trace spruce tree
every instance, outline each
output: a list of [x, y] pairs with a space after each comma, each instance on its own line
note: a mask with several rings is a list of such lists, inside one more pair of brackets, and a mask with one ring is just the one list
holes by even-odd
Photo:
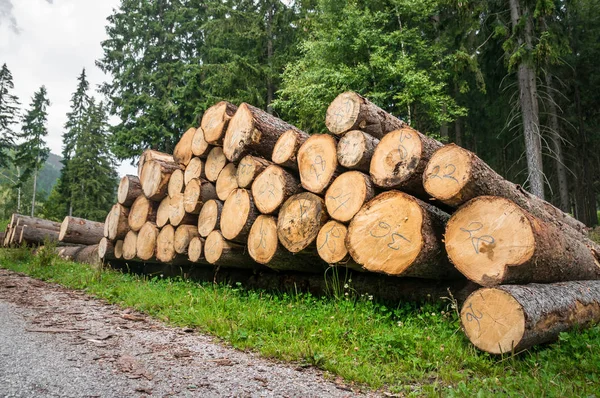
[[33, 175], [33, 188], [31, 210], [31, 216], [35, 215], [35, 203], [38, 172], [47, 159], [50, 151], [44, 140], [48, 133], [47, 126], [47, 108], [50, 104], [45, 86], [42, 86], [34, 95], [29, 109], [22, 120], [22, 130], [17, 136], [21, 142], [16, 148], [15, 159], [15, 164], [24, 170], [20, 177], [20, 185]]
[[15, 133], [11, 127], [18, 122], [20, 104], [17, 96], [11, 93], [14, 87], [12, 74], [5, 63], [0, 70], [0, 167], [4, 167], [8, 166], [9, 152], [14, 146]]

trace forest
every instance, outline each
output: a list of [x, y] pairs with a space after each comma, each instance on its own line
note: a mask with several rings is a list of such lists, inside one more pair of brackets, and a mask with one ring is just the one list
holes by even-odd
[[[247, 102], [265, 110], [309, 133], [325, 133], [325, 109], [339, 93], [352, 89], [423, 133], [445, 142], [454, 142], [475, 152], [503, 176], [570, 213], [589, 226], [597, 225], [600, 193], [600, 70], [595, 66], [600, 55], [600, 0], [348, 0], [158, 0], [150, 1], [124, 0], [108, 19], [102, 57], [95, 63], [108, 77], [93, 97], [84, 72], [80, 74], [63, 134], [62, 173], [43, 207], [46, 217], [60, 219], [68, 214], [102, 220], [114, 199], [116, 184], [115, 161], [134, 160], [146, 147], [170, 152], [188, 127], [197, 127], [203, 112], [217, 101]], [[3, 163], [19, 167], [21, 185], [35, 177], [47, 155], [44, 145], [45, 88], [41, 87], [25, 112], [11, 93], [10, 65], [4, 65], [0, 79], [0, 149]]]

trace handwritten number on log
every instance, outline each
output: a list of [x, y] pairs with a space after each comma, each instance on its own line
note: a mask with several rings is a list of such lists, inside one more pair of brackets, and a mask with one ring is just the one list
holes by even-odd
[[393, 232], [389, 223], [383, 222], [379, 222], [375, 228], [369, 232], [372, 237], [380, 239], [390, 236], [390, 240], [387, 244], [387, 247], [395, 251], [400, 250], [401, 246], [401, 241], [403, 240], [410, 243], [410, 240], [397, 232]]
[[322, 157], [321, 155], [317, 155], [314, 160], [313, 164], [311, 166], [311, 170], [315, 175], [318, 182], [320, 178], [326, 167], [326, 162]]
[[266, 183], [262, 185], [260, 190], [259, 193], [260, 196], [264, 196], [265, 192], [269, 194], [269, 196], [275, 197], [275, 185], [270, 182], [266, 182]]
[[456, 173], [456, 166], [452, 164], [448, 164], [444, 166], [444, 172], [441, 177], [439, 174], [441, 169], [441, 167], [436, 165], [433, 169], [432, 173], [428, 174], [430, 178], [435, 178], [444, 179], [442, 178], [450, 179], [458, 183], [458, 181], [454, 176], [455, 171]]
[[335, 225], [334, 224], [326, 234], [325, 240], [322, 245], [318, 247], [318, 250], [321, 250], [323, 247], [327, 246], [327, 247], [331, 253], [335, 253], [337, 246], [337, 242], [335, 241], [329, 242], [329, 237], [331, 236], [335, 238], [339, 238], [341, 236], [340, 234], [339, 227]]
[[339, 188], [334, 191], [335, 195], [329, 195], [328, 198], [335, 201], [340, 204], [331, 212], [332, 215], [336, 213], [339, 208], [343, 207], [347, 207], [346, 205], [347, 203], [351, 198], [352, 193], [350, 192], [344, 194], [343, 189]]
[[476, 321], [478, 325], [478, 328], [480, 328], [480, 321], [483, 317], [483, 313], [479, 311], [474, 310], [473, 308], [473, 304], [471, 303], [467, 308], [466, 316], [466, 320], [469, 322]]
[[260, 231], [260, 235], [261, 237], [259, 242], [256, 247], [257, 248], [261, 247], [264, 249], [266, 249], [266, 241], [265, 236], [266, 238], [267, 231], [264, 231], [263, 227], [264, 221], [265, 220], [261, 219]]
[[465, 228], [460, 228], [461, 231], [468, 233], [471, 240], [472, 245], [476, 254], [480, 254], [480, 243], [484, 243], [490, 245], [495, 243], [495, 238], [490, 235], [486, 235], [476, 236], [475, 233], [481, 230], [484, 225], [480, 222], [472, 222]]

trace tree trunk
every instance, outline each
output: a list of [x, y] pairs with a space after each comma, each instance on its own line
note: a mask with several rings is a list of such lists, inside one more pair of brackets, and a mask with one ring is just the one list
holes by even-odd
[[238, 109], [229, 124], [224, 140], [223, 147], [224, 153], [228, 160], [232, 162], [237, 161], [247, 154], [256, 154], [266, 158], [270, 158], [276, 143], [280, 136], [288, 130], [299, 131], [299, 129], [273, 116], [268, 113], [246, 103], [242, 103]]
[[137, 232], [141, 229], [146, 222], [156, 222], [157, 212], [158, 206], [159, 208], [159, 203], [151, 201], [142, 195], [137, 198], [133, 204], [129, 212], [128, 220], [129, 228]]
[[220, 219], [223, 206], [223, 202], [216, 200], [210, 200], [205, 202], [199, 214], [198, 219], [198, 229], [200, 236], [205, 238], [214, 230], [220, 228]]
[[394, 131], [386, 135], [377, 146], [372, 158], [370, 168], [370, 174], [374, 184], [383, 188], [396, 188], [417, 196], [424, 197], [425, 193], [423, 186], [422, 175], [430, 158], [436, 150], [442, 147], [441, 143], [434, 139], [427, 137], [415, 130], [408, 128]]
[[379, 144], [380, 140], [373, 137], [368, 134], [358, 130], [352, 130], [345, 134], [338, 143], [337, 150], [337, 156], [339, 164], [343, 167], [369, 173], [371, 160], [376, 147]]
[[217, 199], [217, 194], [215, 186], [211, 183], [205, 180], [193, 179], [188, 184], [183, 195], [183, 208], [186, 213], [191, 214], [198, 214], [206, 201], [210, 200]]
[[172, 226], [187, 225], [191, 225], [197, 223], [197, 215], [185, 212], [185, 201], [184, 194], [180, 194], [175, 196], [169, 200], [169, 221]]
[[81, 250], [77, 251], [73, 256], [72, 261], [83, 264], [86, 264], [96, 266], [100, 266], [101, 262], [98, 252], [98, 244], [94, 244], [92, 245], [84, 246]]
[[157, 227], [161, 228], [169, 222], [170, 214], [170, 199], [167, 195], [160, 203], [157, 209], [156, 216], [156, 221]]
[[216, 192], [218, 199], [225, 201], [228, 197], [230, 193], [234, 190], [238, 188], [237, 179], [237, 169], [234, 163], [228, 163], [223, 169], [219, 175], [215, 184]]
[[559, 209], [535, 196], [528, 193], [518, 185], [506, 180], [473, 153], [454, 144], [449, 144], [437, 151], [431, 158], [423, 175], [424, 185], [427, 193], [447, 205], [453, 207], [457, 207], [476, 197], [483, 196], [496, 196], [505, 198], [510, 200], [542, 220], [568, 226], [585, 236], [588, 232], [585, 225]]
[[113, 244], [107, 238], [103, 238], [98, 245], [98, 255], [101, 260], [112, 260], [116, 259], [115, 254], [115, 248]]
[[180, 170], [181, 166], [177, 163], [158, 160], [145, 161], [140, 180], [145, 196], [152, 201], [161, 201], [167, 194], [168, 184], [171, 176], [176, 170]]
[[11, 228], [18, 225], [26, 225], [38, 229], [45, 229], [57, 231], [60, 231], [61, 223], [56, 222], [40, 218], [32, 217], [14, 213], [11, 217], [10, 223], [8, 224], [7, 228]]
[[72, 261], [74, 261], [75, 255], [80, 251], [87, 247], [88, 246], [82, 245], [76, 245], [74, 246], [57, 247], [56, 250], [56, 254], [61, 258], [65, 260]]
[[142, 154], [138, 162], [138, 176], [142, 185], [141, 179], [142, 181], [142, 174], [143, 168], [146, 162], [153, 160], [161, 161], [167, 163], [175, 163], [172, 155], [153, 150], [145, 150]]
[[377, 196], [363, 207], [355, 216], [349, 225], [346, 241], [346, 246], [353, 259], [367, 270], [398, 276], [408, 276], [433, 279], [455, 278], [460, 276], [449, 262], [443, 246], [444, 227], [449, 216], [433, 206], [402, 192], [396, 191], [387, 191]]
[[295, 271], [323, 273], [327, 266], [315, 253], [310, 251], [293, 254], [279, 246], [277, 234], [277, 221], [275, 217], [266, 215], [259, 215], [251, 228], [248, 240], [248, 253], [257, 263], [265, 265], [272, 269], [283, 271], [291, 270]]
[[32, 196], [31, 213], [31, 217], [34, 217], [35, 213], [36, 189], [37, 191], [37, 176], [38, 172], [37, 167], [35, 171], [34, 171], [33, 190]]
[[[528, 172], [528, 180], [532, 194], [544, 199], [544, 182], [541, 139], [539, 127], [539, 115], [537, 97], [536, 74], [533, 66], [528, 64], [526, 60], [521, 60], [517, 68], [517, 75], [519, 90], [519, 100], [523, 124]], [[526, 4], [522, 13], [520, 0], [509, 0], [512, 28], [516, 35], [519, 48], [524, 46], [526, 51], [532, 51], [533, 31], [533, 24], [531, 11]], [[521, 22], [524, 17], [524, 23]]]
[[230, 121], [238, 107], [226, 101], [221, 101], [206, 110], [202, 118], [201, 127], [204, 132], [204, 137], [207, 143], [213, 145], [222, 146], [224, 136]]
[[129, 231], [126, 235], [123, 242], [122, 253], [122, 258], [126, 260], [134, 260], [137, 256], [137, 248], [138, 232], [133, 231]]
[[34, 245], [36, 246], [46, 244], [44, 243], [48, 241], [53, 242], [58, 242], [59, 231], [57, 230], [46, 229], [38, 228], [24, 224], [17, 240], [18, 245], [26, 244], [30, 246]]
[[284, 203], [279, 212], [277, 228], [278, 238], [281, 244], [289, 251], [293, 253], [297, 253], [315, 244], [315, 241], [320, 230], [328, 218], [324, 200], [316, 195], [308, 192], [304, 192], [291, 197]]
[[178, 194], [182, 194], [186, 185], [184, 179], [185, 179], [183, 171], [178, 169], [173, 172], [170, 177], [168, 182], [167, 189], [168, 197], [171, 198]]
[[176, 253], [181, 254], [187, 254], [189, 245], [191, 240], [196, 237], [199, 237], [198, 228], [194, 225], [179, 225], [175, 231], [174, 240], [173, 246]]
[[220, 222], [220, 229], [223, 237], [228, 240], [240, 243], [246, 243], [250, 229], [256, 218], [259, 214], [255, 207], [254, 201], [249, 191], [245, 189], [235, 189], [230, 195], [223, 205]]
[[206, 179], [204, 167], [204, 162], [199, 157], [194, 157], [187, 166], [184, 173], [184, 185], [187, 185], [192, 179], [197, 178]]
[[208, 155], [208, 154], [212, 148], [206, 141], [202, 128], [198, 128], [193, 138], [192, 143], [192, 151], [193, 155], [205, 159]]
[[335, 179], [325, 194], [325, 203], [329, 214], [332, 218], [341, 222], [349, 222], [362, 207], [365, 203], [369, 201], [374, 197], [375, 193], [373, 185], [369, 176], [358, 171], [350, 171], [342, 174]]
[[304, 132], [293, 130], [289, 130], [280, 136], [275, 145], [273, 151], [271, 158], [274, 163], [280, 166], [296, 170], [298, 169], [297, 154], [299, 149], [310, 136]]
[[105, 223], [106, 234], [103, 235], [108, 238], [111, 242], [119, 239], [123, 239], [129, 230], [130, 229], [129, 222], [130, 209], [120, 204], [115, 204], [112, 208], [109, 214]]
[[317, 251], [322, 260], [331, 265], [340, 265], [358, 271], [362, 271], [362, 267], [354, 262], [350, 256], [346, 247], [347, 227], [338, 221], [330, 220], [321, 228], [317, 237]]
[[375, 105], [365, 98], [354, 92], [345, 92], [336, 97], [332, 103], [328, 106], [325, 123], [329, 131], [336, 135], [342, 135], [351, 130], [361, 130], [374, 137], [380, 139], [389, 132], [407, 127], [405, 122], [391, 115]]
[[157, 240], [159, 231], [155, 224], [151, 222], [147, 222], [138, 233], [135, 246], [136, 248], [136, 256], [142, 260], [147, 261], [151, 261], [156, 259], [156, 252]]
[[183, 134], [179, 141], [176, 145], [173, 152], [173, 158], [175, 162], [183, 166], [187, 166], [192, 158], [192, 143], [196, 132], [196, 128], [190, 128]]
[[136, 198], [143, 194], [143, 193], [140, 181], [138, 177], [133, 175], [127, 175], [122, 177], [118, 188], [118, 203], [124, 206], [129, 207], [132, 205]]
[[471, 280], [483, 286], [493, 286], [498, 284], [540, 282], [545, 283], [560, 281], [600, 279], [600, 253], [589, 246], [581, 239], [565, 233], [563, 228], [550, 222], [546, 222], [523, 209], [513, 202], [499, 197], [483, 196], [471, 200], [454, 213], [447, 226], [445, 237], [446, 249], [451, 260], [459, 271]]
[[80, 218], [66, 216], [61, 225], [59, 236], [59, 241], [61, 242], [78, 244], [91, 245], [99, 243], [104, 236], [104, 223], [87, 220]]
[[237, 182], [239, 188], [249, 188], [256, 177], [272, 164], [271, 162], [265, 159], [248, 155], [239, 162], [236, 174]]
[[114, 245], [114, 253], [115, 259], [121, 259], [123, 258], [123, 254], [124, 240], [117, 240]]
[[300, 192], [301, 188], [298, 178], [276, 165], [271, 165], [264, 170], [255, 180], [252, 185], [252, 195], [256, 206], [259, 211], [264, 214], [270, 214], [275, 213], [286, 200], [291, 196]]
[[208, 155], [205, 166], [205, 171], [206, 179], [211, 182], [216, 182], [220, 173], [225, 166], [228, 162], [223, 152], [223, 148], [219, 147], [214, 147]]
[[322, 194], [336, 177], [344, 171], [338, 166], [337, 155], [337, 144], [336, 140], [333, 136], [326, 134], [315, 134], [310, 137], [300, 148], [298, 152], [298, 162], [300, 178], [303, 188], [316, 194]]
[[507, 285], [477, 290], [468, 297], [461, 310], [461, 321], [465, 332], [470, 341], [479, 349], [494, 354], [517, 353], [535, 345], [557, 340], [561, 333], [576, 328], [586, 328], [600, 322], [600, 281], [574, 281], [550, 284]]
[[224, 267], [243, 268], [248, 268], [252, 269], [257, 268], [261, 268], [246, 254], [244, 246], [227, 240], [223, 237], [220, 231], [215, 230], [210, 233], [206, 239], [204, 247], [204, 256], [207, 262], [211, 264]]

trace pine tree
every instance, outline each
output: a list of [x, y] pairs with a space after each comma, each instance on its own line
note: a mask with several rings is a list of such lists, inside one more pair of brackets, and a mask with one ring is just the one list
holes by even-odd
[[33, 188], [31, 208], [31, 216], [35, 215], [35, 206], [38, 172], [48, 157], [50, 151], [44, 140], [48, 133], [47, 126], [47, 108], [50, 104], [45, 86], [42, 86], [34, 95], [29, 109], [22, 120], [22, 129], [18, 136], [21, 142], [16, 149], [15, 160], [15, 164], [23, 169], [20, 179], [20, 184], [24, 183], [29, 178], [33, 175]]
[[118, 180], [114, 162], [107, 145], [108, 126], [105, 107], [102, 103], [96, 105], [94, 99], [92, 98], [84, 116], [84, 126], [75, 144], [74, 154], [69, 164], [71, 176], [70, 181], [70, 189], [73, 194], [73, 214], [79, 217], [99, 221], [103, 220], [113, 203]]
[[14, 143], [15, 133], [12, 129], [12, 125], [17, 123], [19, 115], [19, 104], [18, 97], [11, 93], [14, 87], [12, 74], [5, 63], [0, 70], [0, 167], [4, 167], [8, 166], [8, 162], [9, 156], [8, 151], [14, 147]]
[[86, 122], [87, 112], [90, 105], [90, 98], [88, 94], [89, 84], [86, 77], [86, 72], [84, 68], [78, 78], [78, 85], [76, 90], [71, 97], [71, 110], [67, 114], [67, 121], [64, 126], [65, 130], [63, 134], [63, 145], [62, 158], [63, 167], [57, 188], [60, 195], [60, 201], [65, 204], [68, 215], [72, 215], [73, 208], [72, 204], [74, 193], [71, 189], [71, 173], [70, 162], [75, 152], [76, 143], [83, 132]]

